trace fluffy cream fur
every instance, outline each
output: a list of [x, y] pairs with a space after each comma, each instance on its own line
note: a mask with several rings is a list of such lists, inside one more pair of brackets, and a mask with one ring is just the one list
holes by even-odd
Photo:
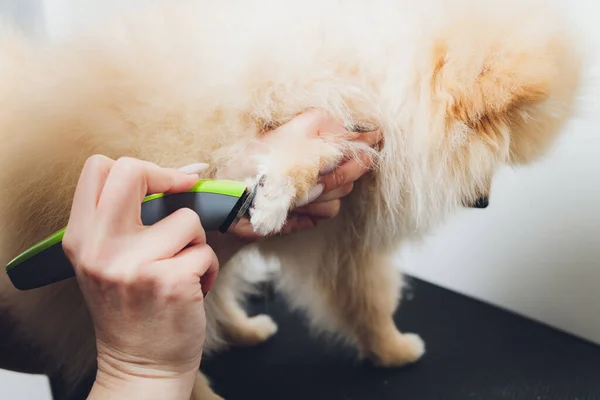
[[[250, 345], [264, 341], [276, 332], [278, 326], [266, 315], [249, 318], [238, 304], [242, 291], [236, 272], [257, 254], [280, 262], [279, 286], [294, 307], [306, 311], [315, 330], [332, 333], [356, 347], [360, 355], [382, 366], [399, 366], [418, 360], [426, 349], [418, 335], [399, 332], [391, 318], [400, 298], [401, 279], [389, 259], [402, 240], [420, 237], [456, 209], [488, 193], [494, 172], [503, 164], [530, 163], [545, 154], [571, 112], [580, 80], [580, 57], [564, 23], [543, 1], [447, 0], [326, 0], [294, 2], [269, 1], [198, 0], [154, 5], [87, 30], [65, 41], [30, 44], [4, 32], [0, 61], [0, 259], [4, 265], [19, 252], [65, 224], [78, 174], [86, 158], [97, 152], [111, 157], [134, 156], [172, 168], [199, 161], [212, 164], [211, 176], [253, 180], [257, 176], [226, 176], [227, 164], [264, 131], [280, 125], [307, 108], [319, 108], [342, 119], [348, 127], [379, 126], [384, 135], [374, 171], [364, 176], [345, 200], [339, 216], [313, 230], [286, 237], [277, 237], [242, 250], [225, 266], [207, 301], [208, 325], [207, 352], [229, 345]], [[0, 306], [10, 314], [16, 338], [40, 348], [46, 374], [63, 375], [73, 384], [95, 366], [94, 332], [75, 280], [32, 291], [17, 292], [3, 274], [0, 280]], [[319, 168], [343, 156], [365, 150], [341, 136], [308, 139], [299, 134], [274, 145], [256, 159], [256, 174], [265, 173], [267, 178], [254, 204], [252, 222], [259, 232], [278, 231], [290, 206], [316, 182]], [[201, 375], [195, 389], [195, 399], [216, 398]]]

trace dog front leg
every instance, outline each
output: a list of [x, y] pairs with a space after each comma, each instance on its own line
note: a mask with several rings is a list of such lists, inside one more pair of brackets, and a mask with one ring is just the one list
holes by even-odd
[[418, 335], [410, 333], [403, 333], [398, 330], [393, 319], [393, 315], [397, 307], [401, 288], [401, 273], [392, 265], [390, 256], [382, 256], [365, 250], [366, 254], [359, 255], [346, 253], [340, 260], [345, 265], [339, 266], [334, 279], [329, 275], [322, 276], [319, 282], [329, 309], [337, 321], [338, 327], [347, 335], [353, 337], [356, 342], [361, 358], [368, 358], [376, 365], [384, 367], [399, 367], [417, 361], [424, 354], [425, 348], [424, 343]]
[[[261, 314], [254, 316], [249, 316], [236, 297], [236, 284], [230, 276], [223, 275], [219, 278], [223, 278], [211, 293], [211, 312], [217, 320], [229, 345], [244, 347], [257, 345], [267, 340], [277, 332], [278, 327], [271, 317], [265, 314]], [[229, 268], [238, 266], [232, 264]], [[222, 271], [226, 274], [230, 271]]]
[[353, 133], [346, 136], [322, 134], [318, 135], [308, 135], [304, 132], [288, 132], [288, 134], [271, 140], [268, 146], [268, 150], [256, 156], [256, 175], [247, 180], [249, 188], [257, 185], [256, 195], [250, 210], [250, 221], [254, 230], [261, 235], [270, 235], [278, 233], [282, 229], [291, 209], [318, 194], [318, 185], [321, 174], [332, 169], [343, 161], [350, 158], [358, 158], [364, 151], [374, 151], [364, 142], [352, 141]]

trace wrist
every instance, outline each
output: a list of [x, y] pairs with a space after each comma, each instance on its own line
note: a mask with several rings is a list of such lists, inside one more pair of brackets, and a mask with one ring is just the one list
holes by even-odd
[[196, 374], [191, 373], [186, 376], [156, 378], [156, 377], [125, 376], [117, 377], [106, 374], [99, 370], [88, 399], [95, 399], [102, 400], [110, 398], [127, 398], [145, 400], [149, 399], [174, 400], [186, 400], [190, 399]]
[[174, 400], [186, 400], [190, 399], [197, 373], [197, 371], [191, 371], [185, 374], [171, 375], [152, 374], [142, 375], [135, 375], [123, 373], [119, 373], [115, 374], [99, 368], [97, 373], [96, 378], [88, 399], [95, 399], [102, 400], [110, 398], [127, 398], [145, 400], [149, 399]]
[[190, 369], [186, 371], [174, 371], [159, 367], [155, 367], [134, 362], [124, 362], [104, 355], [98, 357], [98, 367], [95, 381], [88, 399], [125, 398], [177, 400], [188, 400], [191, 395], [199, 367]]

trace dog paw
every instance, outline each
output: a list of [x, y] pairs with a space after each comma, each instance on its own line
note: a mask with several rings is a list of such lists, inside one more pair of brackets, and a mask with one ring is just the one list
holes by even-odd
[[383, 343], [379, 343], [376, 350], [372, 351], [370, 357], [373, 363], [380, 367], [400, 367], [417, 361], [422, 357], [425, 352], [425, 344], [419, 335], [410, 333], [398, 334], [390, 337]]
[[256, 340], [255, 343], [256, 344], [263, 342], [275, 335], [278, 330], [278, 327], [271, 317], [265, 314], [260, 314], [249, 319], [250, 323], [250, 326], [254, 328], [253, 330], [255, 334], [254, 336]]
[[232, 344], [239, 346], [252, 346], [257, 345], [266, 341], [278, 332], [278, 327], [271, 317], [265, 314], [260, 314], [256, 316], [248, 318], [243, 325], [239, 325], [232, 328], [229, 333], [231, 337]]
[[254, 231], [259, 234], [265, 236], [277, 233], [282, 229], [286, 221], [296, 195], [296, 191], [293, 183], [289, 177], [263, 176], [255, 181], [257, 185], [255, 197], [249, 211], [250, 215], [250, 222]]

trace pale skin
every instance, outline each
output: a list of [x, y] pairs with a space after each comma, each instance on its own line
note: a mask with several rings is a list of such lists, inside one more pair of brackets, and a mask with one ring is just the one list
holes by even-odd
[[[73, 264], [78, 282], [91, 315], [96, 331], [98, 371], [89, 399], [135, 398], [189, 399], [201, 360], [206, 322], [203, 302], [217, 276], [219, 267], [244, 244], [262, 238], [254, 233], [246, 219], [239, 222], [229, 234], [206, 234], [196, 213], [184, 208], [151, 226], [144, 226], [140, 220], [141, 202], [145, 195], [160, 192], [181, 192], [189, 189], [196, 183], [206, 164], [196, 164], [179, 170], [163, 168], [149, 162], [128, 158], [113, 160], [98, 154], [89, 158], [82, 170], [73, 201], [70, 217], [63, 241], [65, 252]], [[333, 218], [339, 210], [342, 198], [351, 192], [354, 181], [367, 172], [370, 166], [369, 159], [362, 162], [347, 161], [321, 178], [322, 187], [292, 212], [282, 233], [289, 234], [313, 227], [322, 219]], [[297, 117], [289, 123], [306, 124], [307, 134], [319, 134], [336, 122], [308, 112]], [[374, 146], [380, 139], [379, 132], [369, 132], [356, 137]], [[286, 124], [269, 134], [285, 134]]]

